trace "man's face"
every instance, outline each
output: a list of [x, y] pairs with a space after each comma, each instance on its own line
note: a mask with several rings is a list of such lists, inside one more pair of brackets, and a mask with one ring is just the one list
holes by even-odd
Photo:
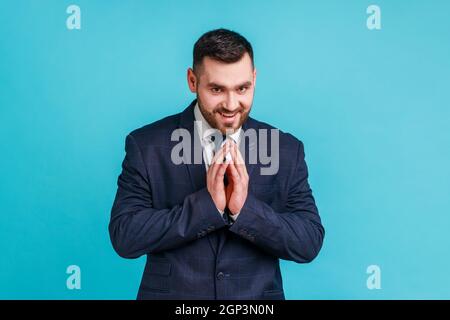
[[253, 67], [250, 56], [246, 53], [240, 60], [234, 63], [226, 63], [214, 60], [205, 56], [195, 75], [192, 69], [188, 69], [188, 82], [191, 91], [197, 94], [197, 98], [200, 110], [208, 123], [214, 128], [220, 130], [223, 134], [235, 132], [245, 121], [248, 117], [253, 101], [256, 76], [256, 71]]

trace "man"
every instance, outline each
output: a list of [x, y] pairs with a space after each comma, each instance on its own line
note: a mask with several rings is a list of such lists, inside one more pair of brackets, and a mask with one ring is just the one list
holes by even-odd
[[[279, 264], [279, 258], [307, 264], [316, 257], [322, 246], [324, 231], [308, 181], [308, 172], [304, 157], [303, 144], [293, 136], [249, 117], [254, 95], [256, 76], [251, 45], [245, 38], [233, 31], [218, 29], [206, 33], [194, 44], [193, 67], [187, 74], [189, 88], [198, 97], [185, 110], [131, 132], [126, 139], [126, 154], [118, 181], [118, 189], [112, 209], [109, 230], [114, 249], [124, 258], [136, 258], [147, 254], [147, 261], [138, 294], [138, 299], [285, 299]], [[269, 153], [274, 162], [279, 161], [274, 170], [264, 171], [268, 162], [262, 163], [261, 158]], [[185, 138], [180, 150], [180, 136]], [[246, 135], [246, 132], [257, 132], [253, 135]], [[269, 131], [276, 133], [267, 137]]]

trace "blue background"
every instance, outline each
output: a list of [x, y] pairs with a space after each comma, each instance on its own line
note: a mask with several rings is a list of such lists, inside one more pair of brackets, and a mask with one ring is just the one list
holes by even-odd
[[[0, 298], [49, 299], [135, 299], [145, 259], [124, 260], [113, 251], [107, 230], [127, 133], [136, 128], [182, 110], [194, 97], [187, 88], [186, 70], [191, 64], [193, 44], [202, 33], [219, 26], [242, 32], [254, 46], [258, 78], [252, 116], [292, 133], [304, 142], [311, 184], [326, 231], [324, 246], [318, 258], [308, 265], [281, 261], [286, 299], [450, 299], [450, 234], [450, 151], [450, 89], [450, 3], [446, 1], [219, 1], [55, 1], [0, 1]], [[375, 3], [381, 7], [382, 29], [370, 31], [366, 26], [366, 7]], [[81, 7], [81, 30], [68, 30], [66, 9], [71, 3]], [[81, 290], [68, 290], [66, 268], [73, 263], [81, 268]], [[366, 268], [373, 263], [381, 268], [381, 290], [368, 290]]]

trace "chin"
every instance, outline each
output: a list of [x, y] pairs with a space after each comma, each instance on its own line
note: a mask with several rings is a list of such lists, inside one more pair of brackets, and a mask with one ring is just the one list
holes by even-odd
[[239, 123], [235, 124], [220, 124], [218, 127], [220, 131], [224, 131], [231, 130], [234, 132], [235, 131], [239, 128]]
[[222, 121], [216, 121], [216, 125], [217, 123], [218, 125], [219, 130], [223, 132], [227, 130], [232, 130], [234, 133], [240, 126], [240, 119], [236, 119], [237, 121], [226, 123], [225, 123]]

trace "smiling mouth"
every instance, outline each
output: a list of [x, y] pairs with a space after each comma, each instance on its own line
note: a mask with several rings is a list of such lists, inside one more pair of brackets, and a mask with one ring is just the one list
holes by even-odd
[[237, 113], [229, 115], [219, 112], [220, 115], [226, 118], [230, 118], [228, 119], [234, 118], [237, 114]]

